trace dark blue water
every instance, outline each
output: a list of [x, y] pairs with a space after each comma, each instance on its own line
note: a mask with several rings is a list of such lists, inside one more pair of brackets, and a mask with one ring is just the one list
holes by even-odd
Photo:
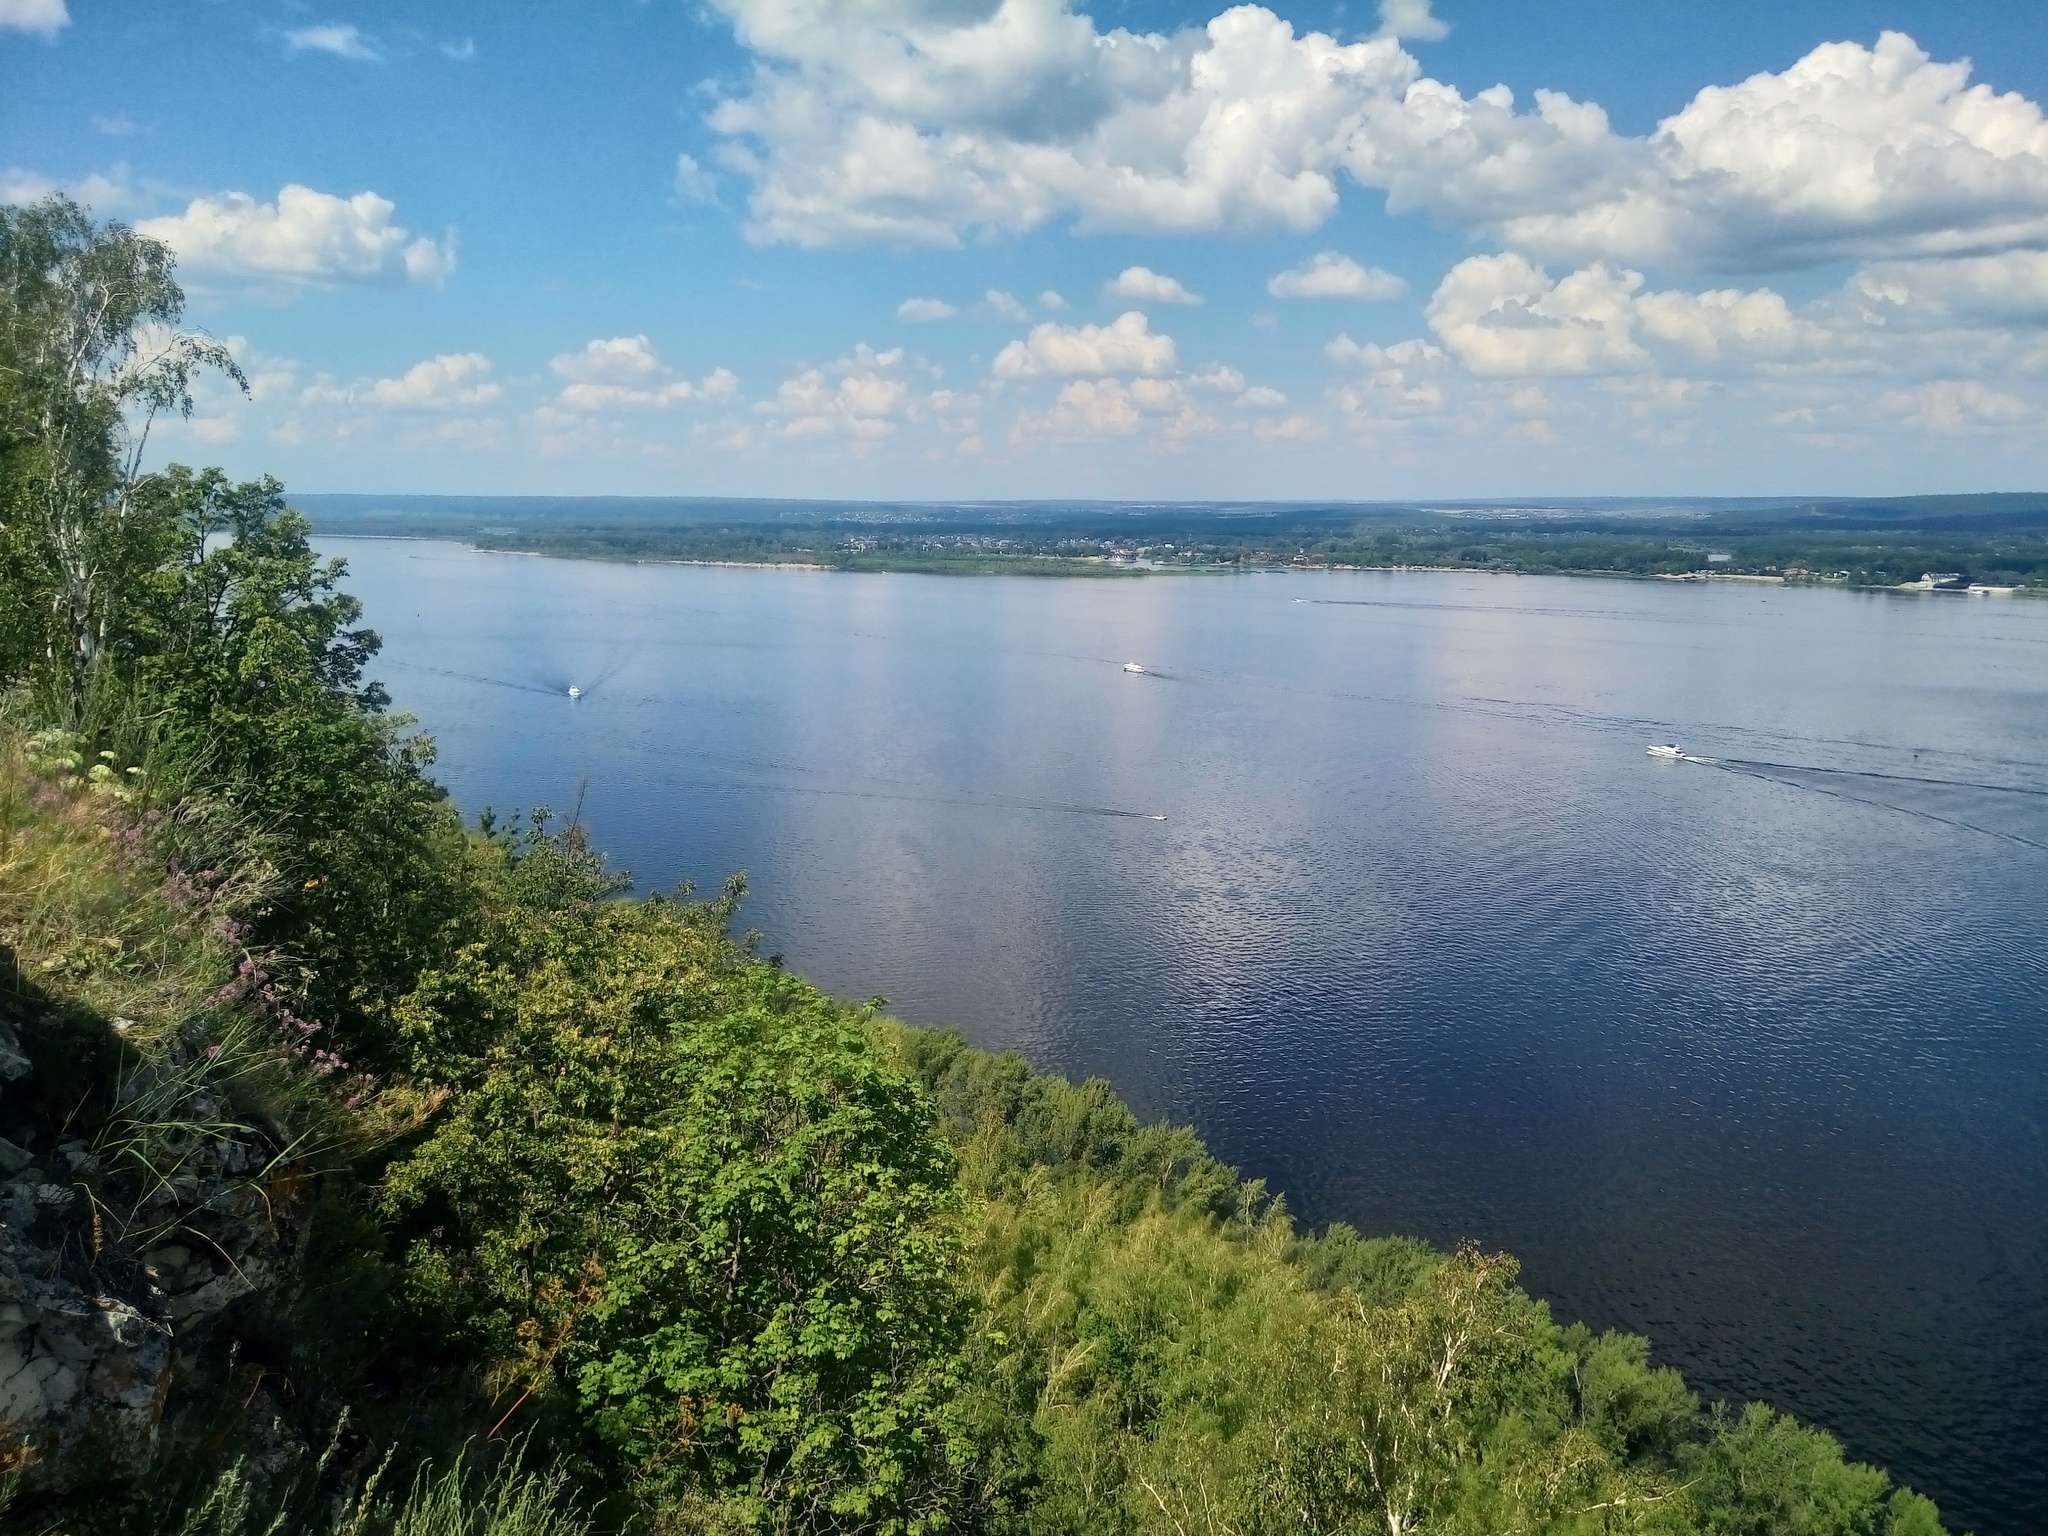
[[[1740, 587], [1374, 573], [1091, 581], [971, 579], [568, 563], [416, 543], [334, 540], [387, 643], [380, 674], [441, 742], [441, 774], [465, 808], [573, 804], [645, 888], [751, 871], [748, 923], [819, 982], [1071, 1074], [1104, 1073], [1144, 1113], [1191, 1120], [1218, 1153], [1283, 1190], [1303, 1218], [1510, 1248], [1560, 1315], [1640, 1331], [1708, 1395], [1773, 1400], [1936, 1496], [1953, 1522], [2018, 1536], [2048, 1507], [2048, 603]], [[1653, 763], [1643, 746], [1667, 738], [1731, 766]]]

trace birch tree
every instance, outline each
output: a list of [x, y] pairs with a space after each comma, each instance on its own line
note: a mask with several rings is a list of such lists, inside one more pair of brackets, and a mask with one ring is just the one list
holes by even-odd
[[168, 247], [117, 222], [99, 223], [69, 198], [55, 195], [30, 207], [0, 209], [0, 520], [9, 556], [11, 668], [37, 671], [58, 713], [79, 725], [120, 620], [120, 599], [132, 567], [151, 558], [146, 522], [136, 496], [151, 426], [165, 411], [190, 416], [194, 381], [206, 370], [219, 370], [246, 392], [246, 379], [226, 348], [204, 333], [179, 329], [185, 303]]

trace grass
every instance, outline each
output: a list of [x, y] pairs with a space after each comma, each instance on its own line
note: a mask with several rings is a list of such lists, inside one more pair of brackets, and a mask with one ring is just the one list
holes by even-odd
[[145, 845], [157, 830], [177, 833], [180, 818], [139, 808], [134, 787], [140, 777], [101, 756], [87, 760], [67, 734], [49, 731], [30, 735], [0, 728], [0, 942], [11, 951], [21, 980], [108, 1019], [123, 1036], [142, 1048], [205, 1006], [231, 969], [229, 935], [219, 921], [247, 883], [247, 872], [228, 874], [208, 865], [165, 879]]

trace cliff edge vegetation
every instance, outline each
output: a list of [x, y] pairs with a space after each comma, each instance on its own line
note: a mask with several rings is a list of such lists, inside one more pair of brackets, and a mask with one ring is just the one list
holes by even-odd
[[1480, 1533], [1936, 1536], [1935, 1506], [1767, 1405], [1703, 1405], [1639, 1338], [1556, 1322], [1502, 1254], [1298, 1227], [1278, 1197], [1212, 1158], [1188, 1128], [1141, 1124], [1102, 1081], [1074, 1085], [822, 993], [733, 932], [745, 885], [635, 897], [576, 825], [544, 811], [465, 824], [431, 779], [432, 751], [367, 677], [377, 640], [274, 481], [138, 467], [151, 414], [184, 408], [194, 372], [233, 360], [178, 325], [182, 302], [163, 248], [55, 199], [0, 213], [0, 1392], [0, 1529], [50, 1536], [577, 1536], [581, 1533]]

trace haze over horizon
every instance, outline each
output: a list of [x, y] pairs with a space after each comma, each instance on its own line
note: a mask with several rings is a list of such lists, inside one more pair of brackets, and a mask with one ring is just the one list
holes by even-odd
[[295, 491], [876, 498], [1472, 499], [1507, 496], [1867, 495], [2033, 489], [2048, 483], [2048, 11], [1984, 4], [1586, 5], [1565, 16], [1479, 0], [1204, 7], [1129, 0], [626, 3], [513, 16], [482, 3], [122, 7], [90, 0], [0, 0], [0, 197], [21, 203], [60, 189], [173, 245], [195, 322], [232, 341], [252, 396], [209, 385], [193, 420], [159, 427], [155, 455], [280, 474]]

